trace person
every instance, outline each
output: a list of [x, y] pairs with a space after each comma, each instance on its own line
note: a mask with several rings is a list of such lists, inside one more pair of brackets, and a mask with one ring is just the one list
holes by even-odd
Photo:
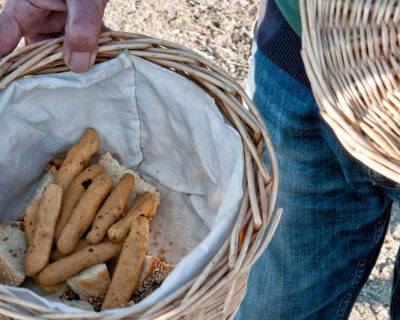
[[[301, 26], [297, 0], [261, 0], [260, 15], [256, 30], [249, 84], [253, 99], [265, 120], [276, 150], [280, 171], [280, 188], [277, 205], [285, 210], [275, 235], [266, 251], [251, 270], [247, 295], [235, 319], [239, 320], [276, 319], [347, 319], [355, 302], [374, 265], [383, 242], [390, 216], [392, 202], [399, 199], [399, 186], [373, 172], [349, 155], [340, 144], [332, 131], [320, 117], [301, 58]], [[0, 17], [0, 54], [6, 54], [15, 48], [22, 36], [30, 43], [65, 31], [64, 51], [66, 64], [75, 72], [85, 72], [93, 63], [102, 21], [102, 17], [107, 1], [103, 0], [37, 0], [9, 0]], [[400, 287], [399, 276], [400, 258], [398, 254], [395, 267], [391, 305], [391, 315], [393, 319], [400, 319]]]
[[[299, 11], [299, 0], [262, 0], [259, 19], [255, 36], [255, 44], [249, 84], [254, 102], [260, 110], [265, 120], [277, 155], [280, 173], [278, 205], [285, 211], [271, 243], [250, 273], [248, 292], [236, 319], [242, 320], [253, 319], [347, 319], [355, 302], [375, 263], [384, 240], [390, 218], [392, 203], [400, 199], [400, 186], [388, 180], [370, 170], [350, 155], [339, 142], [335, 135], [319, 114], [301, 58], [301, 21]], [[399, 279], [400, 257], [398, 252], [395, 267], [390, 311], [392, 319], [400, 320], [400, 283]]]

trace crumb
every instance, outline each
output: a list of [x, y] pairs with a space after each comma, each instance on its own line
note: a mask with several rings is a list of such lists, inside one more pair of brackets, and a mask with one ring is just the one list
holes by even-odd
[[11, 222], [11, 226], [14, 228], [16, 228], [22, 231], [25, 231], [25, 227], [23, 217], [22, 217], [18, 218], [18, 219]]
[[135, 291], [133, 298], [133, 302], [137, 303], [149, 295], [161, 286], [163, 282], [167, 276], [172, 270], [172, 267], [166, 264], [163, 264], [165, 265], [155, 267], [149, 276], [145, 281], [143, 285]]
[[60, 298], [68, 301], [77, 300], [79, 300], [79, 297], [75, 292], [70, 289], [68, 291], [63, 294]]
[[165, 258], [166, 250], [164, 248], [160, 248], [157, 253], [157, 256], [161, 261], [165, 261], [167, 259]]
[[97, 296], [99, 297], [95, 297], [89, 298], [87, 302], [91, 304], [96, 312], [100, 312], [101, 311], [101, 307], [103, 303], [105, 296]]
[[130, 301], [120, 307], [125, 308], [130, 307], [134, 305], [135, 303], [134, 304], [133, 300]]

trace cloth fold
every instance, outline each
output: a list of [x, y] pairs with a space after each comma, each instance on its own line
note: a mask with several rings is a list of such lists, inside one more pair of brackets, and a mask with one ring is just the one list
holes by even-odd
[[[43, 174], [43, 167], [54, 155], [62, 156], [87, 127], [97, 128], [102, 139], [101, 154], [108, 151], [124, 165], [142, 173], [144, 179], [156, 185], [161, 193], [162, 201], [157, 216], [151, 223], [151, 241], [150, 254], [158, 255], [162, 251], [167, 261], [178, 265], [157, 291], [132, 308], [106, 311], [107, 313], [130, 312], [146, 307], [161, 300], [198, 275], [227, 238], [236, 218], [243, 195], [243, 148], [240, 136], [223, 118], [211, 97], [191, 81], [173, 72], [124, 52], [118, 58], [95, 66], [85, 74], [64, 73], [27, 77], [16, 81], [0, 92], [0, 141], [3, 151], [0, 155], [0, 210], [2, 219], [8, 221], [19, 216], [34, 193], [37, 182]], [[6, 287], [19, 297], [67, 312], [83, 312], [59, 302], [46, 300], [25, 289]]]

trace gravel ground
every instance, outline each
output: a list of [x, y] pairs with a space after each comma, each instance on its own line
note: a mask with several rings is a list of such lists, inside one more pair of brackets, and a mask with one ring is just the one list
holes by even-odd
[[211, 60], [219, 64], [239, 81], [243, 82], [247, 74], [250, 51], [252, 40], [252, 27], [257, 15], [257, 1], [251, 0], [172, 0], [168, 1], [152, 0], [138, 0], [134, 1], [118, 0], [111, 0], [107, 8], [105, 19], [106, 25], [112, 29], [141, 33], [179, 43], [196, 50]]
[[[248, 70], [248, 62], [250, 54], [252, 39], [252, 28], [257, 15], [258, 0], [137, 0], [111, 0], [107, 8], [105, 16], [105, 24], [112, 29], [140, 33], [180, 43], [197, 51], [226, 70], [240, 82], [244, 84]], [[381, 254], [375, 267], [352, 312], [351, 320], [365, 319], [370, 320], [387, 320], [394, 259], [400, 243], [400, 211], [397, 206], [394, 211], [389, 229]], [[0, 0], [0, 9], [5, 1]]]

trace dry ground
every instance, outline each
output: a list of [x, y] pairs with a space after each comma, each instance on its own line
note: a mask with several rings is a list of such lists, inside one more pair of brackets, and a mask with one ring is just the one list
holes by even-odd
[[[258, 0], [111, 0], [107, 8], [105, 19], [106, 25], [113, 29], [141, 33], [173, 41], [187, 46], [196, 50], [225, 69], [240, 82], [243, 83], [247, 75], [249, 58], [252, 40], [252, 28], [257, 15]], [[394, 258], [400, 243], [400, 220], [398, 211], [395, 211], [385, 243], [378, 262], [352, 313], [351, 319], [377, 319], [381, 320], [388, 319], [388, 307]], [[5, 0], [0, 0], [0, 7], [4, 4]]]

